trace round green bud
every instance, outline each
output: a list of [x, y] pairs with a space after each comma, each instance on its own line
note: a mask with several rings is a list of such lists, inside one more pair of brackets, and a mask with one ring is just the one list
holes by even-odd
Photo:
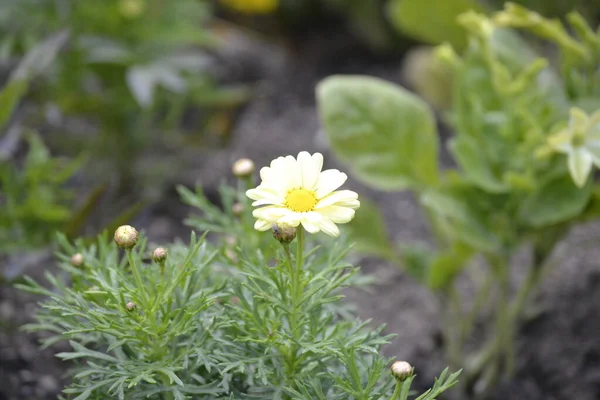
[[240, 203], [235, 203], [232, 207], [232, 212], [234, 216], [239, 217], [243, 214], [244, 210], [244, 205]]
[[296, 228], [292, 226], [285, 225], [281, 225], [273, 224], [272, 227], [273, 237], [277, 240], [283, 244], [289, 244], [295, 239], [296, 235]]
[[404, 361], [395, 361], [391, 366], [391, 370], [392, 374], [397, 380], [402, 381], [406, 380], [413, 375], [413, 368], [408, 362]]
[[77, 253], [73, 255], [70, 260], [72, 266], [76, 267], [80, 267], [83, 266], [84, 262], [84, 258], [82, 254], [81, 253]]
[[232, 171], [235, 176], [239, 178], [246, 178], [252, 175], [255, 169], [255, 165], [253, 161], [247, 158], [241, 158], [234, 163], [232, 167]]
[[114, 237], [115, 242], [118, 246], [124, 249], [130, 249], [136, 245], [138, 241], [138, 234], [137, 230], [133, 227], [129, 225], [120, 226], [115, 232]]
[[167, 256], [167, 251], [166, 249], [162, 247], [158, 247], [153, 251], [152, 256], [153, 261], [158, 263], [162, 263], [166, 260]]

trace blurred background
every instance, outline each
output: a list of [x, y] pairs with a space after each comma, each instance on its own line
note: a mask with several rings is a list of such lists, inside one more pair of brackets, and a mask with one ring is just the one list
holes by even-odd
[[[259, 168], [275, 157], [304, 150], [324, 152], [329, 168], [337, 165], [322, 134], [314, 98], [315, 84], [331, 74], [367, 74], [393, 81], [417, 92], [442, 114], [450, 102], [451, 75], [438, 65], [429, 46], [449, 41], [457, 50], [466, 45], [466, 34], [454, 21], [457, 15], [469, 9], [488, 13], [503, 7], [501, 0], [107, 0], [0, 0], [0, 383], [0, 399], [55, 399], [61, 388], [65, 366], [53, 358], [56, 349], [37, 351], [37, 337], [19, 331], [19, 326], [29, 321], [36, 300], [11, 288], [24, 274], [41, 277], [52, 264], [53, 242], [57, 229], [70, 237], [90, 237], [126, 222], [145, 230], [155, 243], [189, 235], [182, 221], [190, 211], [179, 201], [174, 185], [202, 185], [210, 199], [218, 204], [217, 187], [222, 181], [232, 181], [231, 164], [240, 157], [252, 158]], [[553, 313], [524, 328], [517, 377], [497, 390], [498, 399], [600, 399], [600, 337], [587, 323], [599, 316], [600, 270], [594, 265], [599, 255], [593, 246], [574, 252], [549, 278], [542, 295]], [[370, 258], [361, 264], [381, 282], [376, 296], [350, 292], [363, 317], [388, 324], [388, 331], [400, 334], [387, 351], [416, 365], [424, 381], [443, 366], [438, 335], [436, 299], [395, 267]], [[371, 197], [382, 211], [395, 241], [409, 241], [430, 236], [418, 207], [410, 195], [375, 192], [353, 181], [350, 187]], [[595, 27], [600, 19], [600, 0], [522, 0], [515, 1], [548, 17], [560, 17], [576, 9]], [[567, 241], [577, 243], [594, 235], [600, 227], [589, 225], [575, 231]], [[443, 138], [453, 134], [440, 122]], [[589, 299], [581, 303], [581, 293], [588, 293]]]

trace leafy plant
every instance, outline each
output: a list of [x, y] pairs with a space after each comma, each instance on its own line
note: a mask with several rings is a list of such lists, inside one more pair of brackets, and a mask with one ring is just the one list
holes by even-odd
[[[211, 15], [209, 3], [192, 0], [181, 0], [175, 8], [161, 0], [60, 1], [43, 0], [22, 2], [2, 6], [0, 16], [8, 22], [3, 26], [5, 59], [14, 59], [30, 49], [32, 45], [59, 31], [69, 39], [59, 59], [43, 71], [43, 78], [26, 99], [36, 105], [22, 120], [23, 124], [37, 129], [41, 124], [52, 133], [59, 132], [51, 146], [68, 155], [77, 155], [84, 149], [88, 150], [95, 167], [87, 173], [105, 181], [118, 178], [122, 191], [149, 177], [140, 174], [139, 161], [145, 150], [166, 142], [171, 146], [185, 142], [203, 143], [196, 138], [190, 139], [188, 134], [208, 129], [214, 116], [222, 117], [224, 113], [247, 98], [247, 90], [239, 87], [220, 88], [211, 70], [214, 61], [207, 51], [219, 42], [207, 27]], [[183, 125], [184, 115], [191, 106], [203, 110], [199, 125], [192, 127]], [[159, 183], [155, 173], [153, 188]]]
[[19, 250], [44, 247], [53, 241], [55, 231], [64, 227], [72, 217], [71, 207], [73, 192], [62, 186], [66, 180], [70, 178], [80, 165], [80, 160], [73, 161], [68, 163], [63, 160], [50, 158], [48, 151], [39, 136], [31, 132], [28, 137], [29, 150], [21, 171], [14, 163], [0, 163], [0, 185], [2, 189], [2, 205], [0, 209], [0, 254]]
[[[73, 244], [60, 235], [61, 250], [58, 256], [61, 275], [45, 273], [51, 288], [47, 289], [29, 278], [19, 288], [45, 297], [34, 323], [24, 327], [30, 331], [48, 331], [53, 334], [43, 341], [44, 347], [68, 339], [73, 350], [56, 354], [64, 360], [73, 360], [72, 383], [64, 392], [78, 400], [111, 398], [204, 399], [380, 399], [407, 400], [414, 375], [411, 370], [393, 378], [386, 373], [388, 360], [380, 354], [380, 348], [390, 337], [381, 335], [382, 327], [374, 329], [354, 316], [340, 301], [342, 288], [359, 283], [358, 269], [343, 261], [349, 249], [343, 241], [327, 242], [320, 246], [314, 240], [304, 240], [302, 229], [298, 229], [294, 252], [290, 243], [294, 238], [277, 236], [282, 245], [244, 224], [252, 221], [250, 207], [235, 216], [227, 211], [219, 213], [200, 196], [181, 188], [185, 201], [197, 205], [214, 228], [229, 226], [225, 234], [247, 232], [235, 241], [220, 235], [209, 241], [192, 233], [189, 244], [178, 242], [152, 252], [152, 261], [147, 261], [147, 239], [130, 226], [118, 227], [112, 244], [104, 234], [95, 244], [86, 246], [81, 240]], [[457, 382], [458, 373], [450, 374], [446, 369], [431, 389], [421, 395], [418, 400], [433, 400]], [[224, 187], [225, 202], [233, 198], [242, 199], [244, 187], [241, 183], [239, 191]]]
[[[320, 113], [332, 147], [340, 159], [348, 164], [357, 179], [380, 190], [413, 190], [427, 215], [436, 240], [436, 248], [420, 245], [404, 250], [368, 245], [369, 251], [403, 264], [416, 279], [442, 295], [450, 317], [444, 325], [447, 353], [451, 364], [467, 366], [467, 386], [490, 389], [501, 375], [514, 372], [514, 352], [513, 339], [527, 301], [539, 283], [557, 242], [577, 223], [596, 217], [598, 184], [589, 176], [593, 164], [598, 165], [595, 151], [598, 135], [598, 116], [600, 88], [597, 61], [600, 49], [600, 36], [589, 27], [579, 13], [571, 13], [566, 17], [577, 37], [571, 36], [563, 24], [513, 4], [507, 4], [505, 10], [488, 17], [473, 11], [462, 14], [458, 20], [468, 33], [468, 45], [460, 55], [448, 44], [441, 46], [437, 53], [454, 69], [453, 98], [448, 120], [456, 134], [447, 144], [457, 168], [441, 168], [438, 159], [438, 138], [433, 114], [422, 100], [400, 87], [374, 78], [357, 76], [329, 77], [318, 86], [317, 93]], [[486, 262], [465, 270], [486, 277], [468, 310], [455, 281], [476, 257]], [[512, 295], [509, 283], [512, 256], [526, 245], [532, 249], [532, 263], [516, 294]], [[556, 44], [557, 56], [541, 57], [512, 28], [519, 28]], [[468, 352], [476, 318], [493, 318], [485, 335], [487, 341], [477, 352]], [[373, 207], [368, 230], [358, 225], [352, 229], [356, 241], [370, 243], [369, 231], [386, 232], [385, 227], [371, 225], [381, 219]], [[490, 303], [490, 293], [495, 293], [492, 313], [480, 315], [484, 303]]]

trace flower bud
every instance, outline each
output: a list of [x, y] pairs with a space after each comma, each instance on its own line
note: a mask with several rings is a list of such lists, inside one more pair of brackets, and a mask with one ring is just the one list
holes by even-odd
[[225, 250], [225, 255], [231, 262], [236, 263], [239, 261], [237, 254], [235, 251], [229, 248], [228, 248], [226, 249]]
[[114, 239], [118, 246], [124, 249], [130, 249], [136, 245], [138, 241], [138, 234], [137, 230], [133, 227], [129, 225], [123, 225], [116, 229], [114, 236]]
[[255, 169], [255, 165], [253, 161], [247, 158], [238, 159], [233, 165], [232, 171], [235, 176], [239, 178], [245, 178], [249, 177], [253, 173]]
[[80, 267], [83, 266], [84, 262], [84, 258], [82, 254], [81, 253], [77, 253], [73, 255], [70, 260], [72, 266], [76, 267]]
[[134, 302], [131, 301], [126, 304], [126, 310], [129, 311], [133, 311], [137, 306], [135, 302]]
[[408, 362], [402, 361], [395, 361], [391, 366], [391, 371], [393, 376], [399, 381], [403, 381], [407, 379], [412, 376], [413, 372], [413, 368]]
[[232, 207], [232, 212], [234, 216], [239, 217], [241, 216], [244, 210], [244, 208], [243, 204], [239, 203], [235, 203]]
[[164, 263], [167, 257], [167, 251], [166, 249], [162, 247], [158, 247], [153, 251], [152, 256], [153, 261], [157, 263]]
[[293, 241], [296, 236], [296, 228], [292, 226], [286, 225], [279, 225], [273, 224], [272, 227], [273, 237], [283, 244], [287, 244]]
[[225, 242], [228, 247], [232, 247], [233, 248], [236, 246], [237, 242], [236, 236], [228, 235], [225, 238]]

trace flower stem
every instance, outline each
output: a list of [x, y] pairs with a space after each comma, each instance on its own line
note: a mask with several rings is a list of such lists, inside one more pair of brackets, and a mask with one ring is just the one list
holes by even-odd
[[291, 290], [291, 313], [289, 317], [290, 336], [294, 339], [289, 348], [289, 357], [287, 363], [287, 378], [292, 385], [295, 379], [298, 348], [297, 342], [300, 338], [298, 321], [299, 323], [300, 314], [299, 305], [301, 301], [303, 291], [302, 282], [304, 235], [303, 229], [300, 225], [297, 229], [297, 234], [296, 238], [297, 244], [295, 266], [293, 264], [288, 244], [283, 245], [288, 263], [288, 268]]
[[398, 380], [396, 380], [396, 386], [394, 391], [390, 400], [397, 400], [399, 397], [403, 384], [403, 383]]
[[146, 305], [145, 290], [141, 276], [137, 267], [137, 264], [132, 249], [127, 249], [126, 252], [129, 264], [133, 274], [139, 291], [139, 295], [145, 306]]

